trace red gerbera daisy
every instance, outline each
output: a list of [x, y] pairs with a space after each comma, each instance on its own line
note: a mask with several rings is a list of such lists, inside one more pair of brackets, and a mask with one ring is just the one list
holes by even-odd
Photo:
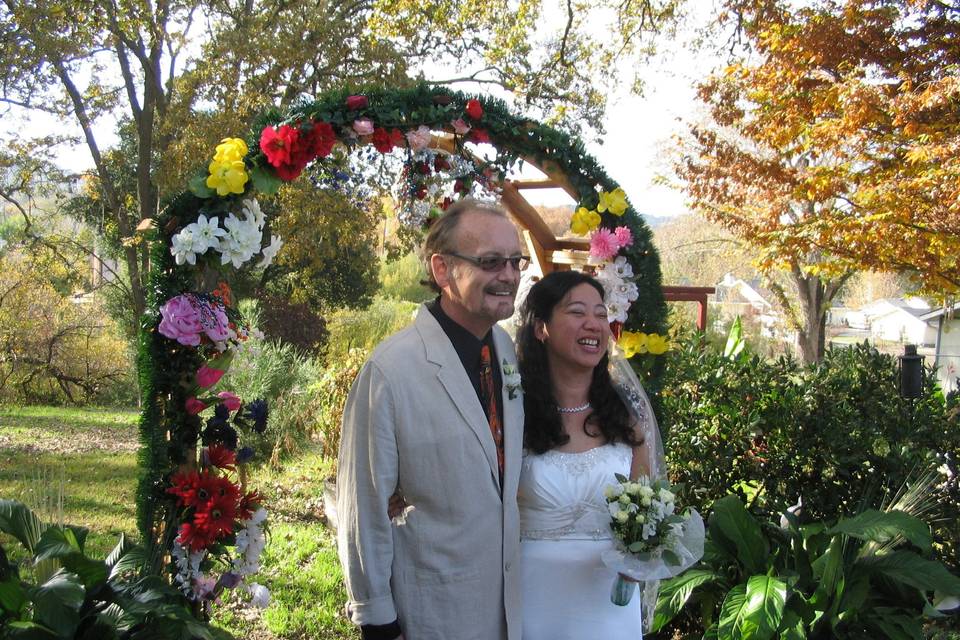
[[214, 542], [214, 538], [205, 530], [199, 528], [190, 523], [183, 523], [180, 527], [177, 542], [182, 546], [193, 552], [208, 548]]
[[227, 496], [215, 496], [206, 504], [205, 508], [198, 510], [194, 515], [193, 523], [196, 529], [202, 532], [211, 539], [215, 540], [232, 533], [237, 514], [237, 500]]
[[236, 460], [236, 456], [235, 452], [228, 449], [222, 445], [217, 444], [206, 447], [207, 459], [209, 464], [220, 469], [232, 471], [235, 469]]
[[255, 490], [244, 494], [240, 500], [238, 507], [238, 517], [242, 520], [249, 520], [255, 511], [260, 507], [263, 497]]

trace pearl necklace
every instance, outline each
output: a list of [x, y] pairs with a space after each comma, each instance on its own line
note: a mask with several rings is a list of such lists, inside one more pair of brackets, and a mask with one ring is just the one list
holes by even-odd
[[559, 413], [564, 414], [573, 414], [582, 412], [587, 410], [593, 407], [589, 401], [584, 404], [572, 407], [562, 407], [557, 404], [557, 409]]

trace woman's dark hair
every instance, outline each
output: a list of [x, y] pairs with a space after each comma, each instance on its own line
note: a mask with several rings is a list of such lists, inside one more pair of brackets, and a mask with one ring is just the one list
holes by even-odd
[[[561, 271], [550, 273], [531, 287], [521, 310], [522, 324], [517, 336], [518, 362], [523, 384], [525, 419], [524, 446], [532, 452], [540, 454], [569, 442], [569, 436], [564, 432], [550, 375], [546, 346], [537, 339], [535, 333], [536, 320], [548, 322], [557, 306], [570, 291], [581, 284], [588, 284], [596, 289], [603, 299], [604, 293], [602, 285], [589, 275], [576, 271]], [[588, 397], [594, 410], [585, 418], [583, 425], [584, 432], [592, 436], [602, 436], [607, 443], [622, 442], [639, 446], [629, 412], [616, 392], [608, 371], [608, 357], [606, 353], [594, 369]]]

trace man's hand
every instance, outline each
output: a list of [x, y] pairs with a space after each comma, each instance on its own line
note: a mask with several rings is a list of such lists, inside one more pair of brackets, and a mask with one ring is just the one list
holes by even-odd
[[401, 494], [395, 493], [388, 499], [388, 509], [387, 507], [388, 516], [391, 520], [401, 515], [408, 505]]

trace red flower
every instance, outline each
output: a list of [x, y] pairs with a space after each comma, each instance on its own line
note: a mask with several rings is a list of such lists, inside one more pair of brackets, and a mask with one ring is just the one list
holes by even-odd
[[441, 210], [446, 211], [450, 206], [453, 202], [452, 198], [446, 196], [440, 205]]
[[209, 501], [205, 507], [197, 510], [194, 516], [194, 525], [197, 531], [201, 531], [207, 536], [215, 540], [227, 534], [232, 533], [237, 514], [237, 502], [226, 496], [216, 496]]
[[362, 95], [351, 95], [346, 98], [346, 107], [350, 110], [356, 110], [364, 108], [368, 106], [369, 102], [367, 97]]
[[395, 146], [390, 134], [384, 127], [377, 127], [373, 132], [371, 140], [375, 148], [382, 153], [389, 153]]
[[431, 169], [429, 163], [425, 162], [420, 162], [416, 164], [416, 168], [417, 172], [423, 175], [431, 175]]
[[427, 186], [421, 185], [415, 190], [414, 194], [417, 199], [423, 200], [427, 195]]
[[185, 407], [189, 415], [196, 415], [198, 414], [207, 408], [206, 404], [194, 397], [191, 397], [186, 400]]
[[470, 141], [477, 143], [490, 143], [490, 138], [488, 133], [485, 129], [473, 128], [468, 135]]
[[467, 102], [465, 111], [468, 116], [474, 120], [478, 120], [482, 117], [484, 112], [481, 103], [476, 99], [471, 99]]
[[288, 125], [282, 125], [279, 130], [269, 125], [262, 130], [260, 141], [260, 148], [267, 158], [268, 162], [275, 168], [290, 163], [292, 149], [299, 137], [299, 130]]
[[177, 540], [180, 545], [188, 549], [192, 552], [203, 550], [213, 544], [214, 538], [208, 531], [201, 529], [190, 523], [183, 523], [180, 527]]
[[437, 173], [443, 170], [448, 170], [452, 167], [449, 162], [445, 156], [439, 154], [435, 156], [434, 163], [434, 168]]
[[229, 470], [234, 470], [236, 462], [236, 453], [223, 446], [218, 444], [207, 447], [206, 451], [209, 464], [220, 469]]
[[399, 147], [404, 145], [405, 139], [403, 132], [395, 128], [390, 131], [390, 139], [395, 147]]
[[313, 156], [322, 158], [328, 156], [331, 152], [333, 147], [337, 141], [337, 138], [332, 125], [326, 122], [319, 121], [314, 123], [309, 135], [312, 145], [311, 144]]
[[196, 499], [196, 494], [199, 484], [199, 474], [195, 471], [190, 472], [181, 472], [174, 474], [171, 478], [171, 487], [167, 489], [167, 493], [178, 496], [178, 506], [192, 506]]
[[469, 185], [462, 180], [459, 179], [455, 181], [453, 189], [455, 193], [465, 194], [469, 193], [470, 188]]
[[241, 498], [237, 509], [239, 518], [242, 520], [249, 520], [255, 511], [259, 508], [263, 498], [256, 490], [248, 492]]

